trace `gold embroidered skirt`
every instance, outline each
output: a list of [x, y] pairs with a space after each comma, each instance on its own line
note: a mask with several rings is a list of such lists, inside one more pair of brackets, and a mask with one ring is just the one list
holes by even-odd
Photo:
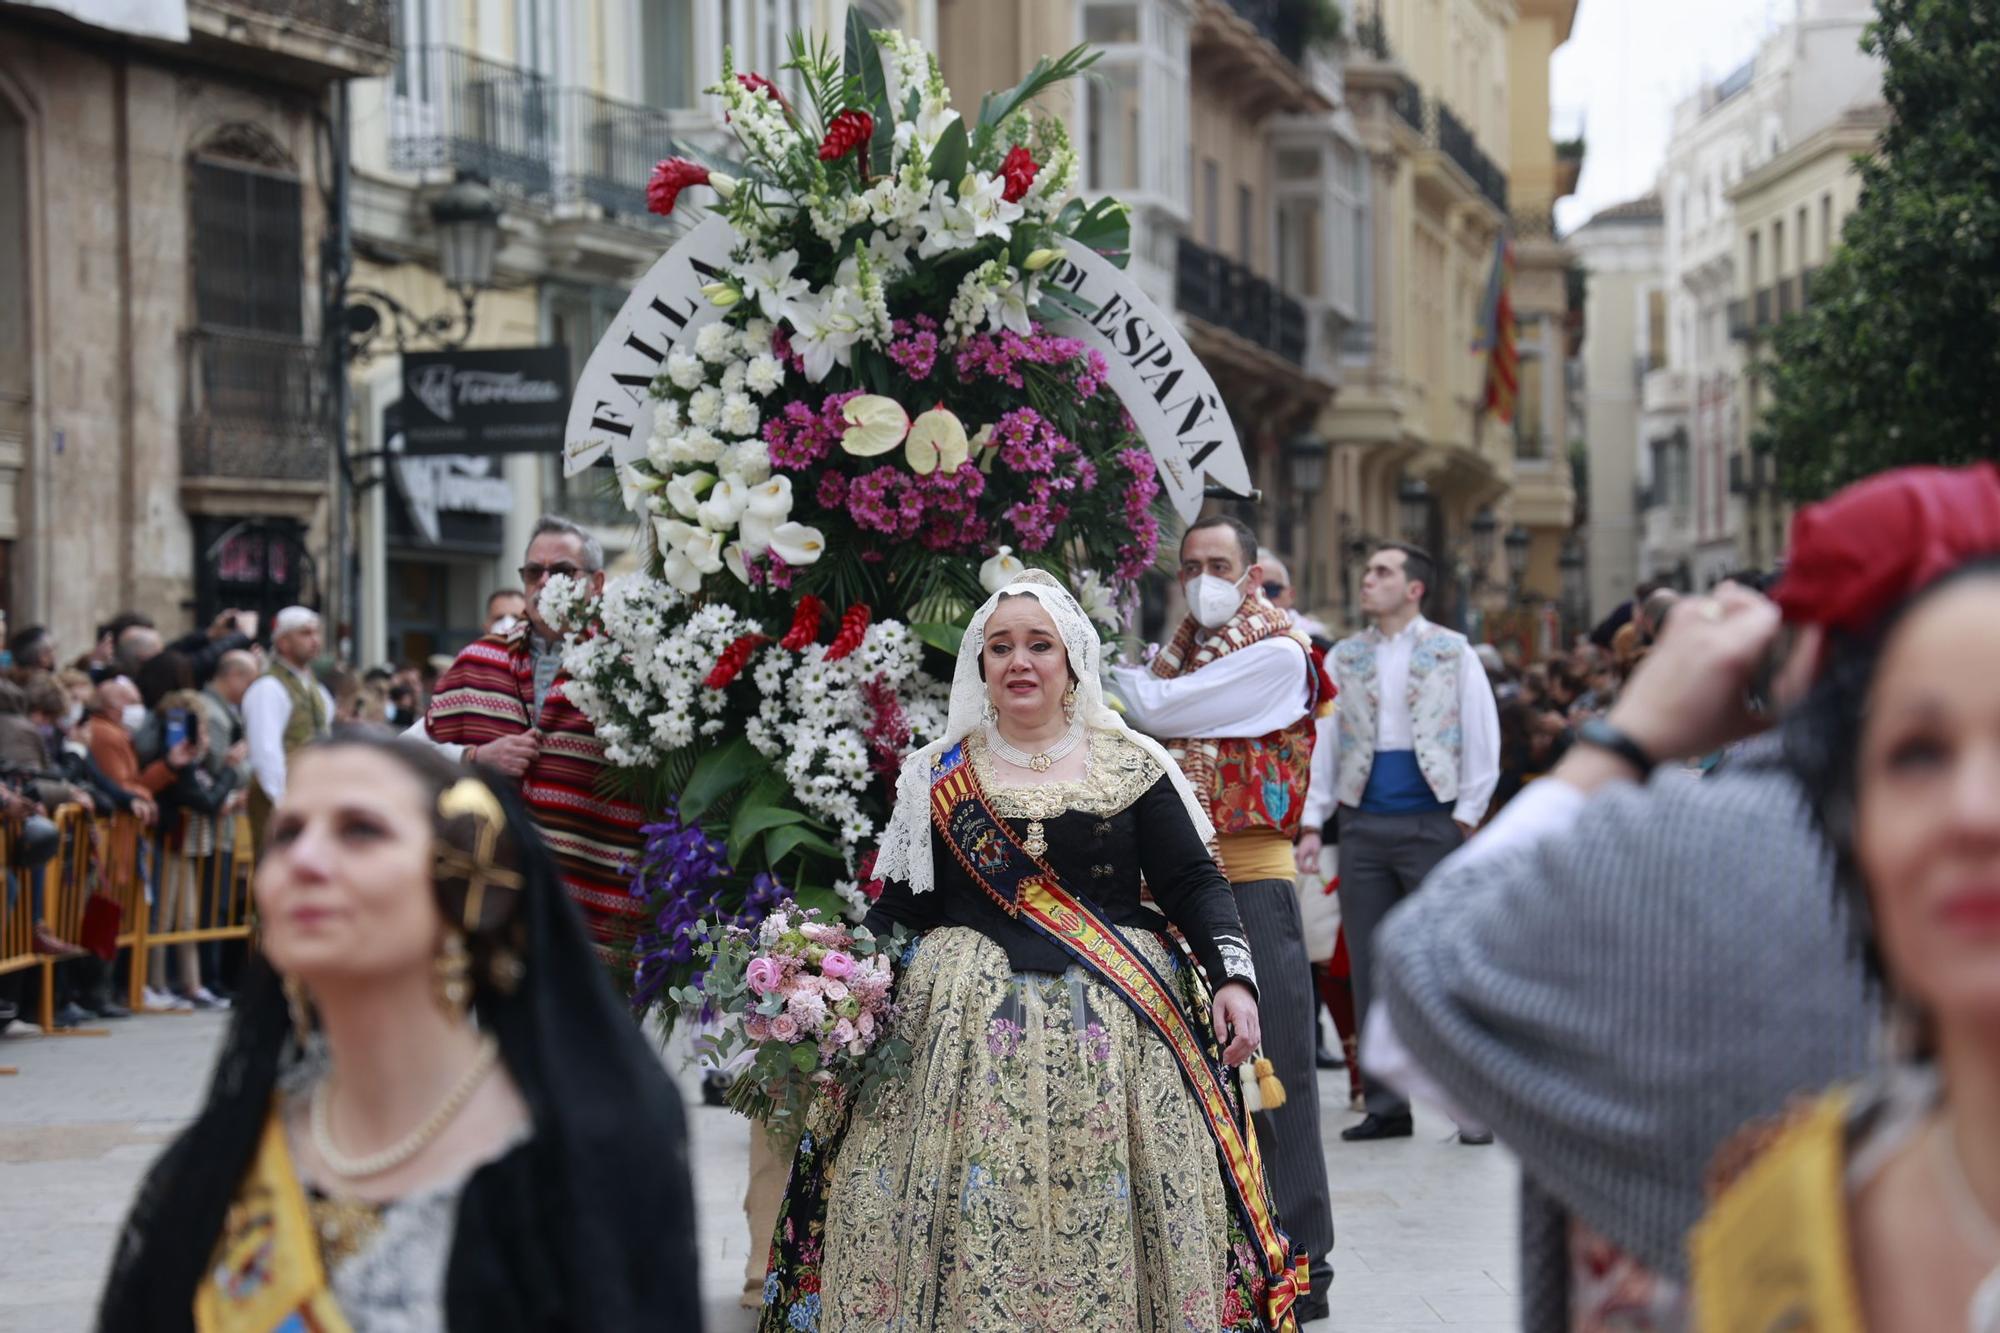
[[[1074, 966], [1064, 976], [1011, 972], [1004, 950], [974, 930], [946, 927], [925, 937], [900, 983], [901, 1029], [915, 1047], [910, 1075], [867, 1116], [854, 1118], [831, 1164], [816, 1315], [822, 1333], [893, 1329], [900, 1333], [1142, 1333], [1241, 1327], [1255, 1320], [1239, 1272], [1252, 1256], [1232, 1252], [1238, 1239], [1212, 1139], [1169, 1051], [1117, 995]], [[1164, 972], [1168, 955], [1158, 939], [1133, 931], [1134, 943]]]

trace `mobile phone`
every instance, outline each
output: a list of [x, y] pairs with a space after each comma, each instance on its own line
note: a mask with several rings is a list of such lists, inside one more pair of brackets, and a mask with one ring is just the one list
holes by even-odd
[[189, 715], [187, 709], [169, 709], [165, 716], [165, 743], [169, 751], [176, 748], [189, 739]]

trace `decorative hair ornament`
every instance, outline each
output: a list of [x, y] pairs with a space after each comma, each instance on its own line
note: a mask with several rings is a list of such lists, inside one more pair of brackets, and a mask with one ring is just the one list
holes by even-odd
[[1967, 560], [2000, 550], [2000, 467], [1989, 462], [1961, 468], [1909, 467], [1885, 472], [1847, 487], [1826, 500], [1801, 509], [1793, 521], [1788, 565], [1772, 595], [1788, 620], [1855, 634], [1866, 632], [1900, 601]]
[[440, 880], [463, 880], [467, 888], [457, 924], [469, 933], [478, 933], [482, 926], [487, 889], [498, 888], [518, 893], [525, 888], [525, 880], [518, 870], [497, 864], [496, 851], [506, 826], [505, 811], [490, 788], [478, 778], [465, 776], [439, 795], [437, 813], [444, 819], [470, 818], [476, 822], [471, 851], [438, 841], [436, 874]]

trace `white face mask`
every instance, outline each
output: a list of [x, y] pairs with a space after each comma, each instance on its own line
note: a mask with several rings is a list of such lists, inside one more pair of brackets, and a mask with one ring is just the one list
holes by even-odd
[[83, 707], [81, 703], [73, 700], [63, 715], [61, 725], [66, 730], [72, 729], [80, 722], [83, 715]]
[[1248, 595], [1240, 580], [1231, 582], [1210, 574], [1200, 574], [1184, 586], [1184, 592], [1191, 614], [1204, 628], [1215, 629], [1227, 623], [1234, 616]]
[[121, 723], [128, 732], [136, 732], [144, 723], [148, 715], [148, 711], [143, 704], [134, 704], [123, 707], [121, 714]]

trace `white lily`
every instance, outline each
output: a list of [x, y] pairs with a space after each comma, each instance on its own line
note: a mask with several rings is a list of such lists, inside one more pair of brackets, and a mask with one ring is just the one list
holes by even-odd
[[772, 534], [769, 549], [791, 566], [800, 567], [815, 563], [825, 550], [824, 534], [818, 529], [793, 520], [779, 525]]
[[873, 457], [890, 451], [902, 443], [911, 430], [911, 418], [894, 399], [881, 395], [863, 394], [850, 399], [842, 407], [842, 418], [849, 423], [841, 438], [841, 449], [854, 456]]
[[937, 182], [933, 186], [929, 202], [916, 220], [925, 233], [919, 248], [919, 257], [926, 258], [968, 248], [979, 238], [976, 221], [961, 200], [954, 199], [946, 182]]
[[972, 222], [975, 237], [994, 237], [1004, 241], [1011, 236], [1011, 224], [1020, 219], [1024, 212], [1022, 204], [1005, 200], [1006, 181], [999, 175], [970, 172], [960, 183], [958, 196], [960, 205]]
[[734, 527], [741, 516], [748, 498], [747, 490], [738, 479], [725, 476], [717, 480], [698, 508], [697, 515], [703, 527], [718, 532], [724, 532]]
[[714, 474], [702, 471], [679, 474], [668, 482], [665, 490], [666, 498], [676, 512], [689, 521], [697, 518], [701, 499], [717, 480]]
[[692, 595], [699, 593], [704, 577], [683, 552], [676, 548], [665, 549], [662, 559], [662, 573], [665, 581], [682, 593]]
[[740, 520], [737, 532], [737, 545], [744, 556], [753, 558], [762, 556], [769, 550], [778, 521], [747, 510]]
[[906, 457], [911, 469], [920, 475], [930, 475], [933, 471], [954, 472], [968, 459], [970, 447], [962, 422], [952, 412], [940, 406], [920, 414], [910, 428], [906, 444]]
[[775, 321], [791, 313], [789, 306], [809, 290], [807, 280], [794, 275], [800, 257], [796, 249], [789, 249], [776, 255], [754, 260], [743, 265], [737, 275], [745, 294], [756, 299], [767, 317]]
[[793, 349], [802, 358], [807, 378], [814, 383], [822, 382], [835, 364], [849, 365], [851, 347], [859, 340], [861, 330], [857, 295], [851, 291], [829, 290], [820, 300], [801, 299], [794, 304], [792, 311], [794, 330]]
[[748, 490], [744, 513], [774, 522], [784, 521], [790, 514], [795, 500], [790, 476], [778, 475]]
[[979, 576], [982, 587], [990, 594], [997, 594], [1026, 569], [1025, 564], [1013, 556], [1011, 546], [1002, 545], [997, 548], [996, 554], [981, 564]]
[[1051, 248], [1042, 248], [1031, 252], [1023, 262], [1023, 268], [1030, 273], [1038, 273], [1063, 257], [1062, 250]]
[[988, 321], [1026, 338], [1033, 332], [1029, 314], [1029, 307], [1034, 297], [1026, 282], [1015, 282], [998, 291], [996, 303], [988, 310]]
[[724, 565], [737, 580], [747, 586], [749, 582], [749, 576], [744, 548], [740, 541], [729, 544], [722, 550]]

